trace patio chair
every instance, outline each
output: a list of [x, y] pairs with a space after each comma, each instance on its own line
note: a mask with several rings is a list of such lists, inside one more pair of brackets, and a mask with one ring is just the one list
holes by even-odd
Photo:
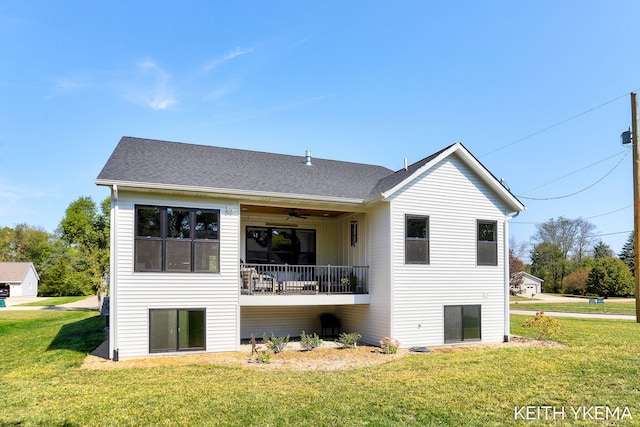
[[[331, 336], [336, 336], [340, 334], [341, 324], [340, 319], [334, 315], [330, 313], [324, 313], [320, 315], [321, 327], [321, 336], [326, 336], [328, 335], [324, 332], [330, 329], [331, 331]], [[337, 329], [338, 334], [334, 334], [336, 329]]]
[[276, 282], [273, 276], [266, 274], [259, 274], [255, 268], [245, 268], [241, 270], [243, 286], [243, 292], [253, 293], [256, 292], [275, 292], [276, 288]]

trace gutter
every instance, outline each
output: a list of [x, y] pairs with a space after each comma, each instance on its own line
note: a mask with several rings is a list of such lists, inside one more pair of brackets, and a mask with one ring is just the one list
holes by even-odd
[[513, 216], [509, 216], [509, 213], [506, 213], [503, 227], [504, 265], [504, 342], [510, 342], [510, 277], [509, 254], [509, 221], [517, 217], [521, 213], [517, 210]]
[[282, 201], [290, 200], [297, 201], [320, 202], [339, 205], [364, 206], [365, 200], [358, 198], [337, 197], [302, 194], [269, 192], [265, 191], [245, 190], [204, 187], [181, 185], [115, 181], [96, 179], [95, 184], [101, 186], [106, 186], [144, 190], [171, 191], [178, 191], [213, 194], [232, 197], [236, 198], [241, 197], [250, 200], [257, 200], [274, 199]]

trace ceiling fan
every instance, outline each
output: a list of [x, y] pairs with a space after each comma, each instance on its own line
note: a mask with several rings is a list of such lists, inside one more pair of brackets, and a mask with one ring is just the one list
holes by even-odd
[[291, 209], [289, 213], [289, 215], [287, 219], [288, 220], [292, 218], [307, 219], [308, 215], [309, 214], [302, 214], [297, 212], [296, 209]]

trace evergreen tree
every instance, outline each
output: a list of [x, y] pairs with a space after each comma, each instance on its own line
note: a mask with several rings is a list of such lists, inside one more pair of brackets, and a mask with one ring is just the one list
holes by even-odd
[[595, 264], [588, 276], [586, 286], [587, 293], [604, 297], [617, 296], [622, 297], [632, 295], [634, 291], [633, 280], [630, 270], [620, 259], [614, 258], [600, 258], [595, 261]]
[[601, 240], [594, 246], [593, 250], [594, 252], [594, 258], [607, 258], [614, 257], [614, 253], [610, 246], [605, 243]]
[[622, 250], [618, 256], [620, 260], [622, 260], [630, 269], [633, 276], [635, 277], [635, 263], [634, 234], [635, 233], [631, 232], [627, 240], [623, 246]]

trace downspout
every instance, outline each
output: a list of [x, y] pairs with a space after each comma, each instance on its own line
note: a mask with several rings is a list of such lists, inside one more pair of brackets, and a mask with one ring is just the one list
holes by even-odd
[[512, 216], [506, 215], [503, 227], [504, 253], [504, 342], [510, 342], [510, 278], [509, 255], [509, 221], [519, 215], [520, 211], [518, 211]]
[[117, 307], [118, 303], [117, 296], [117, 272], [116, 263], [117, 255], [116, 232], [116, 228], [118, 220], [118, 188], [115, 184], [112, 186], [110, 229], [110, 278], [109, 293], [110, 297], [109, 316], [109, 354], [114, 362], [119, 360], [119, 352], [117, 338]]

